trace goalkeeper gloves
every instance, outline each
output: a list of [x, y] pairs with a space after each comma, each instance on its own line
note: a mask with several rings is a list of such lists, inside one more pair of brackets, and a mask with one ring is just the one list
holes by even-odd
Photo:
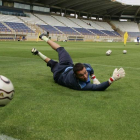
[[123, 68], [120, 68], [118, 71], [117, 67], [114, 71], [112, 76], [109, 80], [110, 85], [112, 82], [113, 84], [113, 82], [118, 80], [124, 77], [125, 77], [125, 72]]
[[38, 53], [39, 53], [37, 49], [33, 48], [32, 47], [31, 53], [35, 54], [33, 55], [38, 55]]
[[96, 75], [92, 75], [91, 79], [93, 80], [93, 84], [97, 84], [96, 85], [100, 84], [99, 80], [94, 76]]
[[49, 38], [48, 39], [47, 34], [44, 33], [39, 36], [40, 39], [45, 41], [48, 42]]

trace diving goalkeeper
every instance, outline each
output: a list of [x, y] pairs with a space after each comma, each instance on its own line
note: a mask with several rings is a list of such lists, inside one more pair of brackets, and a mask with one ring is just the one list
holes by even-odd
[[[108, 81], [101, 83], [99, 81], [96, 77], [93, 69], [90, 65], [91, 64], [79, 63], [73, 64], [73, 62], [70, 56], [66, 50], [62, 47], [48, 38], [47, 39], [46, 34], [42, 34], [38, 37], [48, 43], [51, 47], [53, 49], [58, 52], [59, 60], [59, 62], [55, 61], [44, 55], [36, 49], [34, 47], [31, 51], [33, 54], [38, 56], [44, 60], [51, 69], [51, 71], [53, 74], [54, 81], [59, 84], [63, 86], [71, 88], [77, 90], [84, 90], [99, 91], [103, 91], [110, 86], [113, 82], [118, 80], [124, 77], [125, 76], [125, 72], [123, 68], [120, 68], [119, 70], [116, 68], [113, 73], [112, 77], [110, 77]], [[92, 79], [93, 83], [94, 84], [90, 83], [90, 78]]]

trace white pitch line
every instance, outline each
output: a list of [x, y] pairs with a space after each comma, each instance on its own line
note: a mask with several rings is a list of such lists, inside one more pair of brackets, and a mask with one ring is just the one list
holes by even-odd
[[121, 67], [130, 69], [139, 70], [140, 70], [140, 68], [129, 67], [121, 66], [117, 66], [109, 65], [97, 64], [89, 64], [93, 66], [94, 65], [96, 65], [108, 67], [114, 67], [118, 68]]
[[0, 136], [0, 140], [18, 140], [20, 139], [16, 139], [6, 135], [1, 134]]
[[[140, 68], [134, 68], [134, 67], [125, 67], [125, 66], [113, 66], [113, 65], [103, 65], [103, 64], [89, 64], [93, 66], [93, 65], [98, 65], [98, 66], [105, 66], [105, 67], [116, 67], [116, 68], [123, 67], [123, 68], [134, 69], [134, 70], [140, 70]], [[20, 59], [21, 57], [10, 57], [10, 58], [17, 58]], [[33, 58], [22, 58], [22, 59], [33, 59]], [[0, 56], [0, 57], [9, 57], [9, 56]], [[39, 59], [36, 59], [36, 60], [39, 60]], [[0, 60], [0, 61], [3, 61], [3, 60]], [[77, 63], [77, 62], [74, 62], [74, 63]], [[57, 59], [56, 61], [58, 61]], [[4, 60], [5, 61], [5, 60]]]

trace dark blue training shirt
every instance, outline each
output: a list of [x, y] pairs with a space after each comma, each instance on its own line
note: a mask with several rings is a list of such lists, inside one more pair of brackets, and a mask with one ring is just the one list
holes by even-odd
[[85, 82], [82, 81], [76, 78], [74, 73], [73, 71], [73, 67], [69, 67], [65, 69], [65, 70], [60, 76], [57, 82], [59, 84], [73, 89], [80, 90], [87, 90], [98, 91], [102, 91], [106, 89], [108, 86], [109, 88], [109, 82], [107, 81], [102, 83], [98, 85], [92, 84], [90, 82], [90, 75], [93, 74], [94, 74], [94, 72], [92, 68], [89, 64], [84, 64], [88, 73], [88, 80]]

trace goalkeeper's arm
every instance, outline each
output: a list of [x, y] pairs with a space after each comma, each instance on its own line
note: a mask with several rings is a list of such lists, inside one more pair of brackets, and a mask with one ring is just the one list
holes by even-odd
[[[118, 69], [120, 70], [116, 69], [114, 71], [112, 77], [110, 77], [108, 81], [98, 84], [93, 84], [89, 83], [81, 90], [86, 90], [99, 91], [103, 91], [111, 85], [112, 82], [113, 84], [113, 82], [118, 80], [124, 77], [125, 77], [125, 72], [123, 68]], [[94, 78], [96, 78], [95, 76]]]
[[[108, 81], [109, 81], [109, 84], [112, 84], [113, 82], [118, 80], [124, 77], [125, 77], [125, 72], [123, 68], [120, 68], [119, 70], [116, 68], [113, 73], [112, 77], [110, 77]], [[94, 74], [92, 74], [91, 77], [92, 81], [93, 79], [93, 84], [96, 84], [97, 85], [101, 83], [99, 81]]]

